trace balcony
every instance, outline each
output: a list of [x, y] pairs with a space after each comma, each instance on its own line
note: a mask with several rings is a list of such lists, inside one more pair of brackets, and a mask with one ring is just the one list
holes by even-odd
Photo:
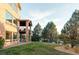
[[5, 27], [6, 31], [18, 32], [17, 31], [17, 26], [15, 24], [8, 22], [10, 21], [5, 21]]

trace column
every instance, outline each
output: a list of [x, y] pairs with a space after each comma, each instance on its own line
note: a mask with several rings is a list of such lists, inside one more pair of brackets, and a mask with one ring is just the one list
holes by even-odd
[[26, 21], [26, 42], [30, 41], [29, 40], [28, 38], [29, 34], [28, 36], [29, 33], [28, 26], [28, 21]]
[[20, 21], [18, 19], [17, 24], [17, 32], [18, 30], [17, 35], [17, 43], [21, 42], [20, 41], [20, 39], [19, 36], [20, 38], [19, 31]]
[[30, 42], [31, 40], [31, 27], [30, 25], [30, 29], [29, 34], [30, 32], [29, 36]]
[[11, 34], [11, 39], [13, 43], [13, 31]]

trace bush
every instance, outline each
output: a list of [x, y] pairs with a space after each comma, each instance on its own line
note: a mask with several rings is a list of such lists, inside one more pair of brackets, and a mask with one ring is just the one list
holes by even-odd
[[41, 40], [44, 42], [48, 42], [48, 40], [46, 39]]
[[0, 38], [0, 49], [3, 48], [5, 42], [3, 38], [1, 36]]
[[40, 41], [41, 39], [42, 38], [38, 35], [33, 35], [32, 37], [32, 41]]

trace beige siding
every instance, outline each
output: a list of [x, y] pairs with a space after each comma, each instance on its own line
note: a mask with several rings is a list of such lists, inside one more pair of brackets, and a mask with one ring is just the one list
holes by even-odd
[[[8, 21], [6, 21], [5, 17], [5, 13], [8, 11], [15, 19], [19, 19], [20, 17], [20, 11], [17, 5], [17, 11], [19, 12], [15, 12], [15, 10], [13, 10], [13, 8], [9, 5], [11, 4], [5, 3], [0, 3], [0, 23], [2, 23], [4, 27], [5, 31], [16, 32], [17, 32], [17, 28], [15, 24], [13, 24]], [[4, 36], [5, 36], [5, 35], [4, 34]]]

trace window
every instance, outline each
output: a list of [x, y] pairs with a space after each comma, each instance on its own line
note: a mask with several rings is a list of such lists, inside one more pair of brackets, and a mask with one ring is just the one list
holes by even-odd
[[13, 33], [13, 39], [17, 39], [17, 33]]
[[5, 19], [13, 19], [13, 16], [8, 12], [6, 12], [5, 15]]
[[8, 21], [12, 23], [13, 16], [12, 16], [7, 10], [5, 14], [5, 19]]
[[11, 32], [6, 31], [6, 39], [11, 39], [12, 38], [11, 33]]
[[15, 19], [14, 18], [13, 23], [17, 25], [17, 20]]
[[[5, 16], [6, 21], [8, 21], [17, 25], [17, 21], [15, 17], [11, 15], [8, 11], [6, 11]], [[13, 23], [12, 21], [13, 19]]]

